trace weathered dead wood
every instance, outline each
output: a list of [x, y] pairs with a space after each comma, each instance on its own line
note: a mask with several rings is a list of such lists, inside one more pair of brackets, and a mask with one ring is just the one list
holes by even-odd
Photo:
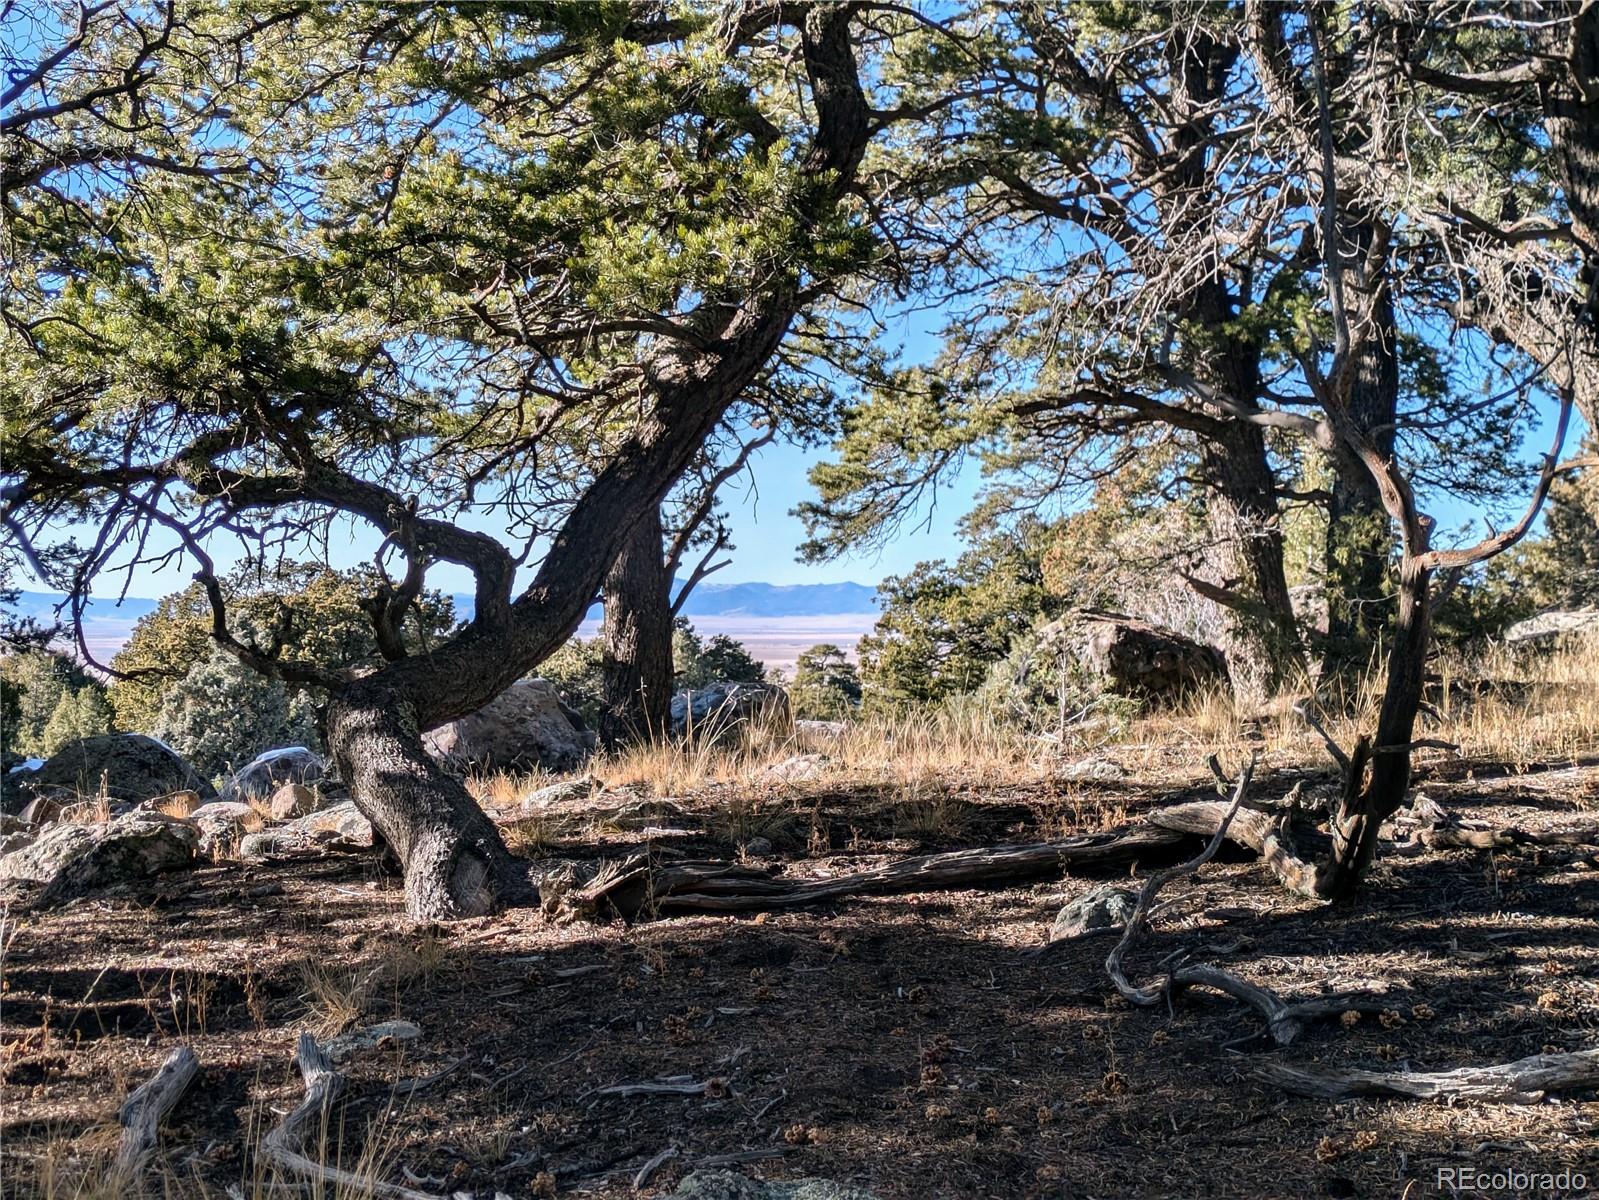
[[1506, 849], [1521, 845], [1544, 846], [1599, 846], [1599, 825], [1587, 825], [1565, 830], [1543, 831], [1528, 830], [1515, 826], [1495, 826], [1485, 822], [1462, 819], [1426, 796], [1418, 796], [1408, 813], [1400, 813], [1395, 820], [1395, 826], [1413, 825], [1412, 842], [1433, 850], [1462, 849]]
[[687, 1079], [675, 1079], [624, 1083], [593, 1088], [581, 1094], [577, 1099], [581, 1101], [593, 1096], [618, 1096], [625, 1098], [640, 1096], [677, 1096], [721, 1098], [729, 1093], [728, 1080], [720, 1077], [713, 1077], [702, 1081]]
[[[1239, 817], [1266, 819], [1269, 826], [1277, 823], [1242, 807], [1255, 769], [1257, 759], [1253, 756], [1241, 773], [1233, 796], [1225, 806], [1206, 801], [1183, 808], [1205, 808], [1207, 820], [1212, 805], [1221, 811], [1210, 824], [1210, 837], [1204, 849], [1189, 861], [1155, 873], [1145, 882], [1132, 915], [1120, 939], [1106, 959], [1105, 968], [1121, 996], [1138, 1007], [1152, 1007], [1167, 1001], [1178, 989], [1199, 985], [1227, 994], [1257, 1010], [1266, 1021], [1266, 1031], [1278, 1045], [1288, 1045], [1297, 1038], [1307, 1020], [1333, 1016], [1346, 1011], [1379, 1011], [1387, 1007], [1381, 998], [1359, 994], [1329, 995], [1296, 1002], [1285, 1001], [1274, 993], [1208, 964], [1187, 964], [1171, 968], [1163, 980], [1140, 987], [1131, 983], [1121, 962], [1140, 933], [1147, 927], [1149, 915], [1159, 890], [1169, 881], [1193, 873], [1213, 858]], [[1265, 846], [1269, 829], [1255, 829]]]
[[466, 1058], [462, 1057], [454, 1060], [439, 1070], [429, 1075], [400, 1081], [394, 1085], [393, 1096], [409, 1096], [426, 1090], [449, 1076], [465, 1064]]
[[1229, 804], [1219, 801], [1194, 801], [1155, 811], [1149, 821], [1162, 828], [1213, 838], [1219, 831], [1235, 842], [1256, 852], [1278, 880], [1290, 891], [1309, 898], [1318, 898], [1316, 867], [1301, 857], [1288, 831], [1289, 812], [1267, 813], [1250, 808], [1241, 808], [1230, 814]]
[[1146, 825], [1118, 832], [1080, 836], [1056, 841], [965, 849], [905, 859], [830, 879], [802, 880], [776, 878], [723, 863], [656, 864], [646, 854], [633, 857], [603, 880], [570, 894], [583, 906], [610, 907], [625, 917], [692, 911], [755, 911], [804, 906], [843, 896], [880, 894], [988, 884], [1067, 873], [1082, 874], [1121, 872], [1136, 864], [1173, 858], [1188, 841], [1183, 832]]
[[302, 1153], [302, 1147], [313, 1134], [326, 1143], [327, 1121], [333, 1104], [345, 1087], [345, 1078], [332, 1067], [331, 1061], [308, 1031], [299, 1035], [295, 1060], [305, 1085], [305, 1096], [301, 1103], [262, 1139], [259, 1153], [266, 1162], [289, 1175], [330, 1184], [342, 1191], [397, 1200], [442, 1200], [436, 1195], [388, 1183], [313, 1160]]
[[1278, 1063], [1260, 1063], [1254, 1070], [1259, 1077], [1294, 1094], [1332, 1100], [1361, 1096], [1393, 1096], [1448, 1099], [1464, 1098], [1511, 1103], [1535, 1103], [1548, 1093], [1599, 1087], [1599, 1049], [1576, 1052], [1534, 1055], [1505, 1064], [1430, 1072], [1385, 1072], [1354, 1069], [1336, 1070], [1309, 1070]]
[[667, 1162], [677, 1157], [679, 1153], [678, 1148], [674, 1145], [667, 1147], [648, 1160], [635, 1175], [632, 1184], [634, 1191], [642, 1190], [657, 1171]]
[[159, 1126], [167, 1113], [176, 1105], [198, 1074], [200, 1063], [190, 1047], [180, 1046], [170, 1053], [152, 1077], [133, 1091], [120, 1107], [118, 1119], [123, 1131], [111, 1172], [112, 1189], [119, 1192], [136, 1178], [157, 1146]]

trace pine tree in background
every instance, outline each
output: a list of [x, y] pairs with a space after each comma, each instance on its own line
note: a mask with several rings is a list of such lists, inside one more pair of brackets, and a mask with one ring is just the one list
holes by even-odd
[[803, 719], [836, 720], [851, 716], [859, 710], [862, 700], [862, 686], [858, 671], [847, 659], [842, 649], [835, 644], [824, 643], [813, 646], [799, 655], [790, 690], [790, 696], [795, 716]]
[[74, 691], [63, 690], [39, 738], [38, 751], [44, 758], [54, 755], [70, 742], [111, 732], [113, 724], [112, 711], [101, 685], [91, 681]]
[[252, 760], [259, 752], [287, 745], [317, 746], [316, 733], [308, 706], [294, 703], [282, 682], [261, 676], [218, 647], [205, 661], [195, 664], [163, 700], [152, 730], [203, 774], [213, 778]]

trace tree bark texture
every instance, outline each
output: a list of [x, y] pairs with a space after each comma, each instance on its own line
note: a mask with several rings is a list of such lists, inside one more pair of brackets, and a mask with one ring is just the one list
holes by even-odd
[[663, 530], [659, 507], [633, 525], [604, 583], [603, 669], [604, 673], [604, 709], [600, 725], [600, 740], [609, 747], [661, 738], [668, 727], [673, 678], [672, 620], [670, 609], [670, 579], [663, 556]]
[[493, 822], [483, 813], [460, 780], [444, 771], [422, 748], [415, 706], [402, 696], [376, 687], [359, 689], [329, 704], [328, 744], [340, 775], [349, 785], [358, 805], [405, 866], [405, 899], [408, 912], [419, 919], [452, 919], [483, 915], [506, 903], [532, 900], [537, 895], [529, 880], [527, 863], [510, 854]]
[[[1332, 458], [1334, 476], [1330, 490], [1324, 560], [1328, 623], [1324, 660], [1331, 669], [1362, 669], [1384, 634], [1390, 608], [1389, 567], [1393, 539], [1391, 525], [1379, 491], [1366, 466], [1340, 442]], [[1345, 410], [1349, 421], [1386, 458], [1393, 454], [1399, 387], [1397, 332], [1387, 267], [1386, 236], [1366, 214], [1350, 213], [1342, 223], [1347, 312], [1351, 325], [1357, 329], [1357, 355]]]
[[1408, 560], [1401, 570], [1398, 613], [1388, 653], [1386, 686], [1379, 714], [1374, 747], [1363, 739], [1352, 756], [1341, 798], [1329, 823], [1334, 845], [1318, 873], [1316, 893], [1325, 899], [1344, 899], [1356, 892], [1378, 849], [1380, 827], [1404, 805], [1411, 776], [1411, 750], [1415, 723], [1422, 701], [1430, 634], [1431, 572]]

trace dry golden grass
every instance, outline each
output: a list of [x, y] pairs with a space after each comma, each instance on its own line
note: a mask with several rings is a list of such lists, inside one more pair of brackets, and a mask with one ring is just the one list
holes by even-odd
[[454, 969], [455, 948], [433, 928], [425, 928], [413, 934], [384, 942], [375, 952], [354, 963], [332, 964], [308, 958], [300, 964], [301, 996], [307, 1026], [320, 1036], [330, 1036], [344, 1031], [372, 1010], [381, 998], [395, 999], [399, 991], [412, 983], [433, 984], [441, 973]]
[[167, 816], [180, 819], [188, 818], [194, 810], [200, 806], [200, 798], [197, 793], [190, 791], [177, 791], [154, 802], [155, 811]]
[[[1599, 639], [1587, 639], [1536, 652], [1497, 646], [1469, 657], [1441, 654], [1431, 666], [1438, 682], [1428, 686], [1433, 710], [1422, 714], [1415, 737], [1453, 743], [1462, 757], [1505, 763], [1515, 768], [1599, 753]], [[1136, 773], [1162, 764], [1197, 769], [1211, 751], [1241, 755], [1257, 749], [1274, 765], [1324, 765], [1328, 760], [1320, 740], [1293, 708], [1305, 695], [1284, 695], [1246, 712], [1220, 689], [1198, 693], [1177, 709], [1131, 721], [1122, 737], [1109, 740], [1121, 765]], [[1380, 663], [1373, 663], [1361, 676], [1320, 700], [1316, 706], [1329, 733], [1346, 749], [1361, 735], [1373, 733], [1386, 679]], [[1428, 749], [1418, 752], [1432, 757], [1454, 752]]]
[[[1199, 691], [1175, 709], [1132, 716], [1130, 707], [1112, 706], [1062, 730], [1026, 730], [990, 708], [965, 699], [928, 711], [870, 715], [829, 734], [750, 725], [720, 742], [654, 743], [599, 757], [586, 769], [604, 785], [667, 798], [731, 786], [753, 794], [725, 804], [716, 820], [728, 839], [738, 843], [755, 836], [786, 835], [804, 803], [770, 804], [773, 793], [796, 801], [832, 789], [879, 789], [904, 809], [902, 826], [934, 837], [959, 817], [957, 811], [919, 811], [920, 798], [954, 782], [1013, 787], [1057, 778], [1063, 764], [1109, 757], [1137, 780], [1208, 777], [1205, 758], [1218, 751], [1231, 763], [1258, 751], [1270, 766], [1324, 766], [1330, 761], [1319, 738], [1294, 708], [1307, 693], [1285, 693], [1262, 705], [1241, 707], [1224, 687]], [[1496, 648], [1469, 660], [1442, 655], [1432, 668], [1441, 678], [1435, 716], [1424, 715], [1416, 736], [1456, 743], [1464, 756], [1508, 763], [1512, 768], [1599, 752], [1599, 638], [1538, 654]], [[1380, 661], [1320, 700], [1316, 706], [1327, 729], [1344, 747], [1373, 730], [1385, 680]], [[472, 777], [468, 786], [490, 812], [505, 812], [554, 776], [497, 774]], [[512, 843], [532, 850], [553, 844], [557, 833], [541, 818], [505, 826]], [[825, 756], [806, 776], [787, 781], [770, 769], [803, 754]], [[1428, 749], [1418, 753], [1436, 757], [1448, 752]]]
[[363, 1013], [377, 983], [377, 972], [365, 965], [356, 966], [333, 964], [307, 958], [300, 966], [302, 990], [300, 997], [305, 1006], [307, 1022], [312, 1031], [322, 1037], [337, 1034], [353, 1024]]
[[559, 777], [542, 771], [522, 772], [491, 772], [475, 771], [468, 774], [464, 784], [481, 806], [491, 813], [503, 812], [518, 807], [529, 794], [555, 781]]
[[260, 1101], [252, 1106], [245, 1137], [244, 1171], [238, 1183], [219, 1188], [197, 1178], [189, 1167], [158, 1151], [139, 1178], [122, 1180], [112, 1166], [121, 1132], [113, 1115], [85, 1131], [49, 1137], [37, 1151], [11, 1151], [0, 1169], [6, 1195], [29, 1196], [37, 1200], [279, 1200], [287, 1196], [308, 1196], [315, 1200], [367, 1200], [389, 1194], [399, 1170], [395, 1161], [395, 1137], [382, 1116], [355, 1132], [335, 1118], [300, 1149], [312, 1162], [344, 1173], [344, 1179], [314, 1181], [282, 1174], [261, 1151], [261, 1144], [278, 1117]]

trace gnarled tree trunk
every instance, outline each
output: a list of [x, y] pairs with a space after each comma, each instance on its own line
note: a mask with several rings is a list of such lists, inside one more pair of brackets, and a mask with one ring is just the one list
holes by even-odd
[[1416, 717], [1421, 707], [1430, 637], [1431, 572], [1410, 558], [1402, 565], [1398, 611], [1387, 661], [1387, 682], [1378, 718], [1375, 746], [1368, 747], [1363, 741], [1351, 757], [1342, 798], [1329, 824], [1333, 842], [1330, 854], [1318, 872], [1316, 893], [1327, 899], [1341, 899], [1355, 892], [1377, 852], [1380, 826], [1400, 809], [1406, 800], [1411, 772], [1411, 747]]
[[[407, 908], [418, 919], [444, 919], [486, 912], [534, 897], [526, 872], [461, 784], [431, 762], [422, 747], [421, 733], [476, 711], [559, 648], [574, 631], [635, 524], [658, 512], [660, 504], [732, 404], [764, 368], [781, 344], [802, 301], [794, 277], [781, 273], [753, 283], [745, 296], [708, 304], [695, 316], [697, 337], [668, 345], [642, 365], [651, 401], [566, 516], [531, 583], [513, 600], [515, 563], [506, 548], [484, 535], [416, 514], [381, 486], [327, 472], [315, 463], [303, 465], [301, 491], [367, 516], [426, 558], [467, 564], [476, 576], [475, 612], [467, 627], [427, 653], [398, 658], [375, 674], [337, 688], [329, 706], [328, 744], [357, 804], [399, 856], [405, 868]], [[808, 220], [826, 216], [850, 185], [874, 128], [855, 59], [849, 5], [818, 5], [787, 10], [798, 29], [816, 115], [816, 132], [798, 166], [806, 182], [794, 202]]]
[[528, 878], [528, 864], [512, 855], [494, 826], [458, 779], [444, 771], [424, 750], [415, 706], [402, 695], [380, 687], [358, 687], [329, 704], [327, 741], [338, 770], [358, 800], [360, 808], [405, 866], [405, 894], [408, 913], [420, 919], [449, 919], [476, 916], [537, 895]]
[[603, 649], [604, 709], [600, 724], [600, 740], [609, 747], [663, 736], [667, 728], [673, 679], [672, 621], [670, 606], [670, 578], [663, 556], [663, 527], [659, 507], [634, 524], [603, 585], [604, 609]]

